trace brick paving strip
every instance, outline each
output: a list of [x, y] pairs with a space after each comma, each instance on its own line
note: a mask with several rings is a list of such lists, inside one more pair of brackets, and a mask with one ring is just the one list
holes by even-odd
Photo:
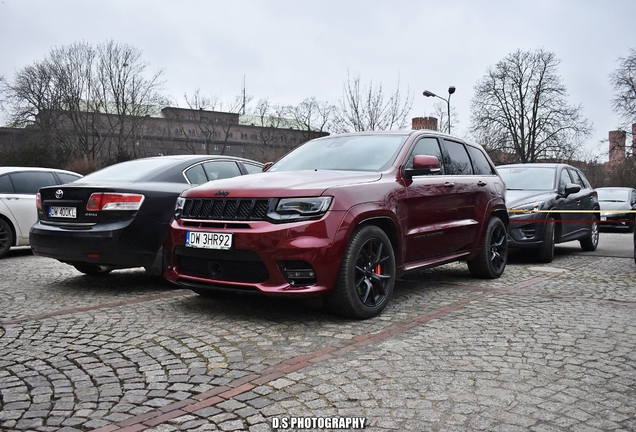
[[[487, 288], [454, 284], [444, 284], [450, 288], [476, 292], [473, 296], [403, 322], [397, 322], [378, 332], [360, 335], [350, 340], [342, 341], [315, 351], [297, 356], [270, 367], [262, 371], [248, 375], [216, 388], [186, 399], [166, 405], [156, 410], [132, 417], [115, 424], [96, 429], [95, 432], [134, 432], [157, 426], [170, 420], [220, 403], [306, 367], [344, 355], [355, 350], [395, 336], [432, 320], [437, 319], [463, 308], [472, 303], [497, 295], [519, 295], [544, 297], [612, 304], [636, 308], [636, 302], [607, 300], [545, 293], [534, 293], [522, 290], [557, 276], [561, 273], [550, 273], [539, 276], [502, 288]], [[1, 322], [0, 325], [14, 324], [56, 316], [133, 304], [193, 294], [188, 290], [177, 290], [172, 292], [88, 307], [64, 310]], [[593, 259], [588, 259], [574, 266], [566, 267], [571, 271], [589, 264]]]

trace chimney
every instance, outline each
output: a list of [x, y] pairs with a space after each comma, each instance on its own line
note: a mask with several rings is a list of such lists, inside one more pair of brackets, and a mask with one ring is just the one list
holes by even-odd
[[412, 119], [412, 129], [414, 130], [427, 129], [437, 131], [437, 127], [438, 119], [434, 117], [418, 117]]
[[614, 166], [621, 163], [625, 158], [626, 132], [619, 130], [617, 131], [609, 131], [609, 165]]

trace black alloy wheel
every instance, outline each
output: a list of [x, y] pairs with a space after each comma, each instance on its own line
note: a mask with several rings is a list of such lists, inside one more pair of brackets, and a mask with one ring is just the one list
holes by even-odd
[[384, 232], [376, 226], [369, 225], [357, 228], [353, 234], [344, 255], [336, 287], [326, 301], [327, 306], [336, 314], [359, 319], [365, 319], [379, 315], [388, 303], [393, 291], [396, 273], [394, 252], [390, 241]]
[[497, 278], [504, 272], [507, 262], [508, 251], [507, 230], [505, 225], [497, 216], [490, 219], [482, 244], [481, 252], [478, 257], [468, 262], [468, 266], [471, 273], [475, 277], [492, 279]]

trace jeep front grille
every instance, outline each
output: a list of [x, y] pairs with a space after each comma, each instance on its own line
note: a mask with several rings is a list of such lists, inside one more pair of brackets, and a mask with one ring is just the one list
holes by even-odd
[[181, 218], [212, 220], [264, 220], [270, 208], [270, 199], [250, 199], [242, 198], [238, 199], [216, 198], [187, 198], [181, 214]]

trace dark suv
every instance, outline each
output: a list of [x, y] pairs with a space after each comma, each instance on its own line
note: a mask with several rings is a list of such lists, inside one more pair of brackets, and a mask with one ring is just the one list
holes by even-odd
[[599, 205], [597, 194], [581, 171], [567, 164], [547, 163], [530, 163], [497, 166], [497, 168], [507, 186], [506, 201], [510, 211], [509, 243], [511, 248], [528, 249], [535, 250], [539, 261], [549, 263], [554, 259], [554, 244], [579, 240], [582, 250], [593, 251], [597, 248], [599, 237]]
[[215, 289], [248, 291], [287, 296], [323, 296], [327, 306], [336, 314], [357, 318], [377, 316], [386, 306], [391, 296], [396, 278], [406, 272], [460, 260], [467, 261], [470, 272], [476, 277], [497, 278], [503, 273], [507, 259], [507, 213], [504, 201], [504, 184], [482, 147], [444, 134], [423, 130], [417, 131], [357, 133], [331, 136], [310, 141], [292, 151], [264, 172], [241, 178], [222, 180], [185, 191], [177, 201], [176, 213], [165, 245], [169, 266], [164, 276], [169, 280], [204, 295]]

